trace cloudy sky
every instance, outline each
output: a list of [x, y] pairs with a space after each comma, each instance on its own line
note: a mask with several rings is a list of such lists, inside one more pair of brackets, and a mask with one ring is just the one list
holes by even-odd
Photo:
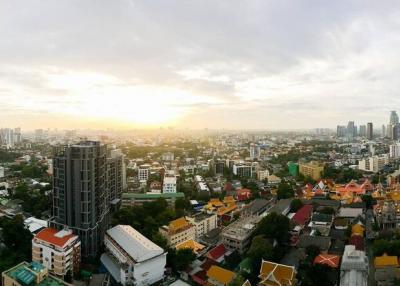
[[371, 121], [378, 125], [388, 122], [390, 110], [400, 109], [400, 3], [396, 1], [298, 1], [234, 0], [218, 1], [88, 0], [0, 0], [0, 127], [21, 126], [26, 129], [42, 127], [60, 128], [113, 127], [117, 128], [171, 126], [194, 128], [270, 129], [333, 127], [353, 119], [358, 125]]

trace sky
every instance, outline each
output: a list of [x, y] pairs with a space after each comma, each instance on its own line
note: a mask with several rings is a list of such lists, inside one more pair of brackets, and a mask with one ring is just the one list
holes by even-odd
[[389, 122], [389, 111], [400, 109], [400, 1], [376, 1], [250, 0], [202, 1], [130, 0], [0, 0], [0, 127], [45, 128], [155, 128], [161, 126], [197, 129], [298, 129], [324, 127], [334, 128], [338, 124], [346, 125], [350, 119], [361, 125], [372, 121], [376, 126]]

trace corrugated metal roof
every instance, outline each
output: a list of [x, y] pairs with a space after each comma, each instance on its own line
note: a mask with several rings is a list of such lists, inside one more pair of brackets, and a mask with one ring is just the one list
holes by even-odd
[[148, 259], [155, 257], [162, 254], [164, 250], [137, 231], [129, 225], [117, 225], [107, 231], [107, 234], [115, 240], [120, 246], [122, 248], [137, 262], [141, 262]]

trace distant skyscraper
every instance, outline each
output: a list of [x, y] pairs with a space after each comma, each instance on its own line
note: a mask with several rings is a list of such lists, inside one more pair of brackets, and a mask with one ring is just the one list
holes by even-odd
[[57, 147], [54, 150], [53, 166], [54, 170], [53, 184], [54, 188], [53, 195], [53, 219], [51, 224], [59, 229], [66, 227], [73, 230], [75, 234], [79, 234], [82, 244], [82, 257], [94, 257], [98, 254], [104, 235], [109, 223], [109, 195], [107, 191], [106, 171], [107, 165], [107, 147], [99, 142], [87, 141], [79, 144]]
[[362, 137], [366, 137], [367, 135], [367, 126], [365, 125], [360, 125], [359, 128], [359, 136]]
[[390, 117], [390, 121], [389, 123], [393, 125], [399, 124], [399, 118], [396, 111], [391, 111]]
[[366, 135], [368, 140], [372, 140], [373, 138], [373, 123], [369, 122], [368, 124], [367, 122], [367, 130], [366, 134], [367, 133]]
[[347, 133], [347, 127], [345, 126], [338, 125], [337, 128], [337, 137], [345, 137]]
[[393, 140], [397, 140], [399, 137], [399, 130], [400, 132], [399, 118], [396, 111], [391, 111], [389, 124], [387, 128], [387, 137], [388, 137]]
[[259, 159], [261, 154], [261, 150], [259, 145], [255, 144], [251, 144], [250, 147], [250, 155], [251, 159]]
[[386, 136], [386, 127], [383, 123], [382, 128], [382, 138], [385, 138]]
[[349, 141], [353, 141], [355, 136], [356, 130], [356, 128], [354, 124], [354, 121], [349, 121], [347, 127], [347, 138]]

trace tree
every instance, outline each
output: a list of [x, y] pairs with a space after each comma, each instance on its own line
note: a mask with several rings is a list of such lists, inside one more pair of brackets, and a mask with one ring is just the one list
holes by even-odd
[[335, 210], [331, 207], [325, 207], [323, 208], [318, 212], [324, 214], [333, 215], [335, 214]]
[[303, 205], [302, 201], [299, 199], [295, 199], [291, 202], [290, 206], [291, 212], [297, 212]]
[[362, 198], [362, 200], [365, 204], [367, 209], [372, 207], [373, 203], [373, 199], [371, 195], [363, 195]]
[[277, 194], [277, 198], [280, 199], [285, 199], [289, 198], [294, 197], [294, 191], [292, 187], [286, 182], [282, 181], [278, 186]]
[[307, 257], [311, 263], [314, 261], [315, 257], [317, 257], [320, 253], [320, 248], [318, 246], [314, 245], [310, 245], [306, 247], [305, 252], [307, 256]]
[[256, 233], [260, 235], [264, 235], [268, 238], [272, 239], [276, 239], [280, 243], [286, 241], [288, 237], [289, 225], [289, 220], [286, 216], [272, 212], [262, 219], [258, 225]]
[[181, 249], [177, 250], [175, 248], [171, 248], [169, 249], [168, 250], [167, 259], [167, 263], [171, 268], [174, 273], [187, 269], [190, 264], [196, 259], [196, 256], [192, 249], [188, 248]]
[[250, 248], [247, 253], [247, 256], [250, 258], [254, 261], [261, 261], [261, 259], [267, 260], [271, 260], [273, 255], [273, 247], [269, 240], [263, 236], [262, 235], [258, 235], [253, 238]]
[[329, 266], [318, 264], [302, 263], [299, 268], [299, 276], [303, 286], [313, 286], [317, 285], [324, 286], [333, 286], [333, 284], [328, 278], [327, 280], [328, 275], [332, 270]]

